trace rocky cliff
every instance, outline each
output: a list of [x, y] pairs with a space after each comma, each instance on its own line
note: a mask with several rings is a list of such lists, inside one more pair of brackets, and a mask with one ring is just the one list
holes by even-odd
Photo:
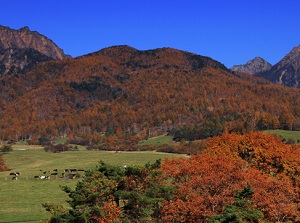
[[29, 27], [24, 27], [18, 30], [10, 29], [9, 27], [1, 26], [0, 27], [0, 47], [5, 48], [3, 49], [18, 48], [22, 49], [27, 48], [34, 49], [39, 52], [51, 58], [56, 59], [61, 59], [65, 57], [66, 57], [62, 49], [61, 49], [51, 40], [35, 31], [30, 31]]
[[58, 47], [53, 41], [35, 31], [30, 31], [29, 27], [24, 27], [18, 30], [11, 29], [11, 28], [0, 25], [0, 77], [4, 75], [18, 74], [26, 72], [30, 68], [37, 63], [48, 60], [55, 59], [62, 59], [69, 56], [64, 54], [63, 50]]

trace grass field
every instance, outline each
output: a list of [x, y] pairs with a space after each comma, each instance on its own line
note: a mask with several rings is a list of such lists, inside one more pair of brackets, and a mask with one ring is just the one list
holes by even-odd
[[[3, 155], [8, 167], [13, 169], [9, 172], [0, 172], [0, 222], [38, 222], [43, 219], [47, 219], [49, 216], [42, 206], [43, 203], [50, 203], [63, 204], [67, 207], [68, 205], [66, 201], [69, 197], [61, 190], [60, 186], [69, 186], [74, 189], [78, 180], [67, 180], [52, 176], [50, 180], [39, 180], [33, 178], [37, 175], [45, 175], [39, 170], [46, 171], [52, 171], [58, 168], [59, 176], [64, 169], [74, 168], [87, 170], [95, 167], [100, 160], [108, 163], [122, 165], [142, 165], [148, 162], [152, 162], [160, 158], [164, 159], [166, 157], [170, 158], [179, 156], [180, 155], [151, 152], [122, 152], [86, 151], [83, 150], [60, 153], [46, 153], [40, 147], [21, 145], [17, 145], [11, 153]], [[21, 172], [17, 180], [11, 180], [10, 172]], [[45, 174], [49, 175], [50, 173]]]
[[176, 142], [172, 141], [173, 137], [171, 136], [165, 135], [160, 136], [147, 139], [149, 140], [144, 140], [139, 143], [139, 144], [144, 145], [154, 145], [167, 144], [174, 143]]
[[268, 130], [264, 131], [265, 133], [274, 134], [280, 135], [282, 137], [286, 140], [292, 139], [296, 141], [294, 142], [300, 141], [300, 131], [296, 131], [284, 130]]

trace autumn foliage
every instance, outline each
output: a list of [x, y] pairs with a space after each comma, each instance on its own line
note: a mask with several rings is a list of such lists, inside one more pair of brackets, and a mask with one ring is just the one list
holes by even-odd
[[251, 133], [243, 135], [233, 134], [229, 134], [214, 138], [207, 141], [207, 148], [206, 153], [213, 154], [220, 156], [228, 156], [232, 159], [241, 159], [246, 161], [250, 166], [255, 168], [266, 174], [273, 176], [287, 175], [295, 184], [299, 185], [300, 169], [300, 150], [298, 145], [285, 145], [282, 141], [275, 139], [273, 135], [267, 135], [259, 132], [257, 133]]
[[7, 167], [4, 160], [0, 154], [0, 172], [5, 171], [7, 171], [11, 170], [11, 169]]
[[187, 159], [183, 158], [165, 161], [163, 165], [163, 171], [172, 181], [171, 183], [178, 187], [175, 198], [164, 203], [163, 211], [164, 215], [163, 219], [167, 222], [173, 222], [179, 219], [181, 222], [205, 222], [209, 221], [210, 217], [218, 215], [222, 213], [227, 204], [234, 204], [234, 191], [243, 189], [249, 182], [254, 191], [251, 208], [259, 210], [263, 213], [263, 219], [272, 222], [280, 222], [289, 221], [296, 222], [300, 221], [299, 200], [299, 193], [298, 174], [300, 151], [298, 147], [292, 146], [288, 146], [275, 140], [273, 136], [267, 136], [260, 133], [250, 133], [245, 135], [230, 134], [213, 138], [209, 140], [207, 149], [202, 154], [194, 155]]
[[236, 132], [243, 133], [254, 130], [279, 128], [288, 129], [300, 129], [300, 108], [299, 89], [292, 89], [271, 84], [264, 80], [250, 76], [232, 73], [220, 63], [209, 58], [169, 48], [142, 51], [126, 46], [119, 46], [103, 49], [98, 52], [73, 59], [69, 58], [58, 61], [51, 61], [39, 64], [25, 74], [18, 76], [8, 76], [0, 78], [0, 102], [1, 110], [0, 139], [5, 140], [25, 140], [42, 137], [55, 138], [65, 136], [78, 140], [87, 139], [93, 144], [103, 144], [111, 141], [116, 142], [115, 138], [135, 142], [145, 138], [169, 132], [179, 141], [183, 139], [191, 140], [200, 139], [222, 134], [224, 132]]

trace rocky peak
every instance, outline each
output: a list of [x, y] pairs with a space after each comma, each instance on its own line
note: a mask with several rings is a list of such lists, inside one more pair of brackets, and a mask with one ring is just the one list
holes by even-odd
[[5, 26], [0, 26], [0, 77], [6, 75], [10, 75], [21, 74], [29, 70], [33, 66], [37, 63], [53, 59], [62, 59], [69, 56], [64, 54], [63, 50], [58, 47], [53, 41], [35, 31], [30, 31], [28, 26], [23, 27], [18, 30], [15, 30]]
[[25, 26], [19, 29], [21, 31], [30, 31], [29, 27], [27, 26]]
[[272, 65], [262, 58], [260, 57], [256, 57], [253, 59], [248, 61], [246, 64], [242, 65], [236, 65], [231, 68], [232, 71], [234, 71], [246, 73], [254, 75], [264, 72], [270, 69], [271, 69]]
[[276, 64], [269, 70], [259, 75], [273, 82], [283, 85], [291, 87], [300, 87], [300, 46], [296, 47], [294, 47], [285, 57]]
[[11, 49], [9, 48], [18, 49], [23, 49], [28, 48], [33, 49], [53, 59], [61, 59], [66, 57], [62, 49], [61, 49], [51, 40], [35, 31], [30, 31], [29, 27], [26, 26], [21, 28], [18, 30], [12, 29], [8, 27], [0, 25], [0, 47], [4, 49]]

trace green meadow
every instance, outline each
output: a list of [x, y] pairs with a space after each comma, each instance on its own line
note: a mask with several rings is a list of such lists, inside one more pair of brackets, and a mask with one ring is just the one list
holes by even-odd
[[[38, 222], [49, 218], [49, 215], [42, 206], [43, 203], [50, 203], [61, 204], [68, 208], [68, 197], [66, 193], [61, 190], [60, 186], [69, 186], [74, 189], [78, 180], [64, 179], [60, 177], [64, 169], [82, 169], [87, 170], [95, 167], [100, 160], [102, 160], [107, 163], [121, 165], [143, 165], [148, 162], [152, 162], [158, 159], [177, 157], [180, 155], [152, 152], [125, 152], [89, 151], [83, 150], [58, 153], [47, 153], [40, 147], [21, 145], [15, 145], [14, 151], [3, 156], [7, 166], [13, 170], [6, 172], [0, 172], [0, 223], [19, 222]], [[48, 175], [52, 178], [49, 180], [44, 180], [36, 179], [33, 177], [41, 175]], [[19, 172], [18, 180], [12, 180], [11, 172]], [[51, 175], [54, 169], [58, 169], [58, 174], [55, 176]], [[47, 172], [46, 174], [41, 172]]]
[[280, 129], [276, 130], [268, 130], [264, 131], [265, 133], [272, 134], [280, 135], [284, 140], [285, 138], [285, 141], [288, 141], [290, 139], [294, 140], [297, 144], [298, 143], [300, 142], [300, 131], [283, 130], [279, 130]]
[[173, 137], [171, 136], [165, 135], [160, 136], [151, 138], [150, 138], [147, 140], [143, 140], [138, 144], [143, 145], [155, 145], [168, 144], [172, 144], [176, 142], [173, 141]]

